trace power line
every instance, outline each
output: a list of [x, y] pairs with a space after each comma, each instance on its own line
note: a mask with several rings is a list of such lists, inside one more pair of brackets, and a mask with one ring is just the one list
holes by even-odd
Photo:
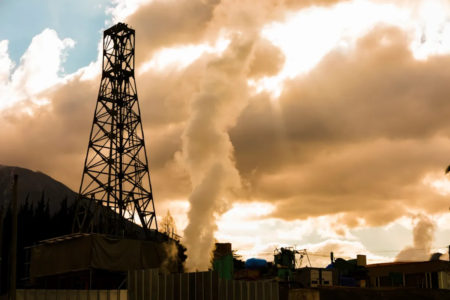
[[[430, 249], [424, 248], [413, 248], [415, 247], [408, 248], [406, 247], [402, 249], [380, 250], [372, 250], [360, 251], [363, 253], [375, 254], [378, 253], [398, 253], [402, 251], [407, 249], [409, 251], [423, 251], [428, 250], [431, 252], [439, 250], [445, 250], [449, 247], [447, 246], [441, 246], [443, 247], [428, 248]], [[308, 251], [308, 255], [314, 256], [325, 257], [329, 257], [329, 253]], [[262, 251], [264, 252], [246, 252], [250, 255], [256, 255], [273, 254], [273, 250], [272, 252], [266, 251]], [[350, 258], [352, 257], [348, 256], [342, 252], [337, 252], [333, 251], [333, 253], [337, 256], [346, 257]]]

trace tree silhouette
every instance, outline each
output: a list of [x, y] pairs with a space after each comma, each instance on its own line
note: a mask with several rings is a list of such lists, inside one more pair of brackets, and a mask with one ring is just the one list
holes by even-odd
[[177, 236], [177, 231], [176, 227], [175, 222], [171, 214], [170, 215], [170, 210], [167, 210], [167, 212], [165, 216], [163, 218], [159, 225], [161, 231], [171, 238], [174, 239], [178, 240], [179, 238], [178, 234]]

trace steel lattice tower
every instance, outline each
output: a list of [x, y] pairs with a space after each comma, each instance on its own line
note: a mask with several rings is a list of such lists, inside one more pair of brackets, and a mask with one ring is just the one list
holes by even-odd
[[141, 225], [147, 233], [152, 229], [158, 229], [157, 224], [151, 186], [148, 164], [134, 74], [135, 56], [135, 31], [123, 23], [119, 23], [104, 31], [103, 48], [102, 77], [83, 172], [79, 193], [79, 200], [74, 222], [74, 232], [90, 232], [114, 234], [118, 235], [124, 233], [126, 220]]

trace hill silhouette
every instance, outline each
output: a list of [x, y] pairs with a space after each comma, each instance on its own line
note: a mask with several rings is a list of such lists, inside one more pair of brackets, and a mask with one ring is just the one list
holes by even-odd
[[18, 174], [18, 198], [17, 269], [18, 287], [23, 286], [23, 279], [27, 277], [27, 271], [25, 267], [26, 259], [26, 253], [25, 248], [33, 245], [41, 240], [71, 233], [72, 229], [72, 222], [75, 209], [76, 197], [77, 194], [61, 183], [43, 173], [33, 171], [20, 167], [0, 165], [0, 246], [1, 262], [0, 273], [0, 294], [5, 291], [9, 281], [8, 272], [10, 261], [11, 229], [12, 214], [10, 206], [12, 193], [12, 183], [14, 174]]
[[[77, 194], [63, 184], [43, 173], [29, 170], [24, 168], [0, 165], [0, 251], [1, 257], [0, 264], [0, 295], [4, 293], [9, 283], [8, 272], [10, 255], [12, 214], [10, 209], [13, 174], [19, 175], [18, 184], [18, 208], [17, 271], [18, 287], [25, 287], [28, 279], [27, 271], [27, 247], [33, 246], [40, 241], [72, 233], [72, 226], [76, 208]], [[142, 227], [124, 219], [124, 237], [129, 238], [147, 239]], [[100, 207], [100, 217], [104, 222], [109, 223], [111, 217], [116, 219], [117, 215], [106, 207]], [[186, 257], [184, 253], [186, 249], [176, 240], [181, 269]], [[170, 239], [167, 235], [155, 231], [152, 235], [152, 240], [159, 241], [166, 241]]]
[[69, 206], [75, 202], [77, 194], [68, 187], [47, 175], [41, 172], [14, 166], [10, 166], [0, 165], [0, 209], [8, 207], [11, 199], [11, 190], [13, 177], [13, 173], [19, 175], [18, 190], [18, 207], [20, 208], [28, 201], [29, 205], [35, 209], [43, 197], [48, 203], [49, 207], [48, 208], [51, 215], [57, 212], [60, 208], [61, 200], [66, 199]]

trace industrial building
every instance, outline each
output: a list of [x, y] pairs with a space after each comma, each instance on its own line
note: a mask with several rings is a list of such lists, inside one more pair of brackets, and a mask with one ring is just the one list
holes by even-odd
[[292, 280], [297, 283], [300, 283], [302, 287], [309, 287], [313, 288], [320, 287], [326, 287], [333, 286], [333, 273], [331, 270], [327, 270], [322, 268], [311, 268], [307, 267], [303, 268], [297, 270], [293, 275]]
[[434, 261], [412, 262], [397, 262], [373, 264], [367, 266], [368, 273], [370, 280], [370, 286], [379, 288], [382, 287], [397, 287], [414, 288], [437, 289], [450, 289], [450, 261], [436, 260]]
[[164, 264], [165, 272], [180, 272], [178, 257], [169, 257], [165, 248], [170, 246], [171, 241], [166, 238], [161, 234], [160, 241], [154, 241], [119, 238], [98, 234], [73, 234], [43, 241], [31, 248], [31, 256], [29, 277], [30, 279], [29, 286], [50, 289], [102, 289], [125, 288], [128, 270], [137, 270], [159, 268]]

